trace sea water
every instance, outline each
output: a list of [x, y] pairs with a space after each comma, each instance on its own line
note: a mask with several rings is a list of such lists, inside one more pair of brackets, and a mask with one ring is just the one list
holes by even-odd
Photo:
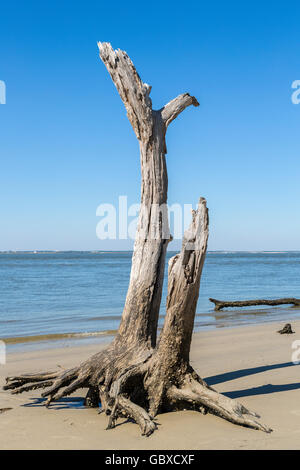
[[[114, 334], [118, 327], [120, 320], [128, 286], [132, 252], [57, 252], [45, 253], [39, 252], [27, 253], [0, 253], [0, 339], [4, 339], [10, 347], [26, 348], [30, 344], [44, 346], [72, 338], [78, 340], [106, 337]], [[300, 318], [300, 308], [288, 306], [225, 309], [219, 312], [214, 312], [214, 305], [209, 301], [210, 297], [222, 300], [238, 300], [262, 298], [300, 297], [300, 252], [208, 252], [204, 266], [195, 320], [195, 329], [227, 327], [272, 321], [285, 321]], [[164, 319], [167, 288], [167, 264], [159, 324], [161, 328]], [[166, 261], [176, 253], [168, 252]]]

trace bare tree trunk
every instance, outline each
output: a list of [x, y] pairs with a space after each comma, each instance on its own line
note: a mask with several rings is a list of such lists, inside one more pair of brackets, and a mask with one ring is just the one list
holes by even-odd
[[236, 423], [270, 432], [267, 427], [249, 418], [250, 412], [240, 404], [221, 395], [206, 385], [189, 364], [189, 355], [202, 269], [207, 248], [208, 228], [208, 214], [205, 200], [201, 198], [189, 229], [185, 232], [181, 252], [170, 260], [168, 289], [167, 310], [164, 326], [157, 345], [157, 326], [162, 290], [166, 251], [170, 238], [167, 214], [167, 173], [165, 157], [166, 149], [165, 136], [168, 125], [189, 105], [199, 106], [198, 101], [187, 93], [180, 95], [158, 111], [153, 110], [150, 96], [151, 87], [142, 82], [127, 54], [120, 50], [114, 51], [109, 43], [99, 43], [100, 56], [108, 71], [125, 105], [128, 118], [132, 125], [140, 146], [142, 184], [141, 189], [141, 206], [133, 255], [129, 287], [118, 333], [112, 343], [108, 347], [79, 366], [63, 372], [49, 372], [8, 377], [5, 388], [15, 394], [39, 388], [47, 388], [42, 396], [47, 397], [46, 405], [81, 388], [88, 388], [86, 406], [98, 406], [100, 401], [102, 411], [109, 415], [108, 429], [113, 427], [117, 418], [122, 415], [129, 416], [136, 421], [144, 435], [150, 435], [156, 428], [154, 417], [160, 412], [190, 406], [203, 412], [210, 411]]
[[268, 432], [272, 430], [255, 420], [259, 416], [234, 400], [220, 394], [206, 384], [192, 368], [189, 361], [190, 349], [201, 276], [207, 250], [208, 230], [208, 212], [205, 199], [200, 198], [197, 210], [193, 212], [193, 219], [189, 228], [184, 235], [181, 252], [169, 260], [168, 285], [167, 312], [162, 332], [154, 355], [150, 358], [145, 383], [148, 393], [150, 415], [155, 416], [158, 412], [186, 408], [197, 409], [203, 413], [210, 412], [237, 424]]
[[[129, 287], [124, 308], [117, 341], [121, 339], [131, 345], [136, 343], [154, 347], [156, 343], [157, 324], [161, 299], [166, 251], [170, 236], [166, 209], [168, 181], [165, 157], [166, 150], [165, 137], [167, 127], [172, 120], [189, 105], [199, 106], [197, 100], [187, 94], [181, 95], [158, 111], [153, 111], [150, 96], [151, 87], [147, 84], [142, 82], [132, 62], [126, 53], [120, 50], [114, 51], [109, 43], [99, 43], [100, 56], [108, 71], [115, 85], [126, 108], [128, 118], [133, 128], [140, 145], [141, 173], [141, 209], [139, 217], [137, 234], [134, 249]], [[157, 209], [161, 207], [162, 213]]]
[[[129, 57], [125, 52], [120, 50], [114, 51], [109, 43], [99, 43], [100, 56], [108, 71], [115, 85], [126, 108], [128, 118], [139, 141], [141, 166], [141, 208], [138, 223], [138, 235], [135, 242], [129, 287], [124, 308], [118, 335], [116, 341], [121, 341], [132, 345], [141, 344], [150, 348], [155, 346], [156, 340], [157, 323], [161, 298], [166, 251], [168, 239], [164, 238], [163, 227], [157, 225], [157, 213], [152, 210], [155, 204], [159, 206], [167, 203], [167, 189], [168, 185], [165, 158], [164, 125], [160, 112], [153, 111], [150, 96], [151, 87], [141, 81]], [[152, 227], [157, 227], [156, 238], [152, 237], [150, 232]]]

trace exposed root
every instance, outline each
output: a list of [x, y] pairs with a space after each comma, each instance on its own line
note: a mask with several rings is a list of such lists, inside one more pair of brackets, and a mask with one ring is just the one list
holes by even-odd
[[105, 412], [109, 419], [107, 429], [113, 429], [118, 418], [124, 416], [133, 420], [139, 425], [142, 435], [148, 436], [152, 434], [157, 427], [153, 417], [159, 412], [190, 408], [197, 410], [204, 414], [209, 412], [221, 417], [235, 424], [248, 427], [270, 433], [271, 429], [258, 421], [259, 416], [238, 402], [219, 393], [210, 387], [190, 368], [178, 368], [174, 375], [169, 377], [165, 365], [159, 356], [154, 357], [149, 354], [135, 364], [130, 360], [129, 366], [123, 355], [121, 361], [116, 356], [109, 361], [105, 361], [105, 368], [99, 366], [95, 376], [95, 369], [90, 367], [90, 362], [86, 362], [79, 367], [58, 372], [51, 372], [18, 376], [7, 378], [7, 383], [4, 388], [15, 394], [37, 389], [49, 387], [41, 396], [47, 399], [45, 403], [47, 408], [52, 401], [56, 401], [80, 388], [89, 388], [85, 402], [89, 406], [98, 406], [101, 401], [101, 412]]
[[[48, 387], [42, 395], [46, 400], [45, 404], [48, 408], [51, 403], [71, 394], [79, 388], [88, 388], [85, 404], [98, 407], [101, 400], [101, 412], [105, 412], [109, 416], [108, 429], [113, 428], [117, 419], [121, 416], [125, 416], [137, 422], [143, 435], [149, 436], [156, 428], [156, 424], [143, 407], [147, 401], [144, 397], [147, 393], [143, 388], [142, 384], [147, 362], [152, 353], [148, 351], [131, 353], [127, 355], [122, 351], [116, 352], [106, 351], [101, 357], [97, 355], [76, 368], [55, 372], [16, 376], [7, 378], [7, 383], [4, 388], [14, 394]], [[104, 363], [103, 367], [99, 366], [100, 361]], [[137, 361], [134, 365], [134, 354]], [[131, 401], [137, 398], [137, 403]]]
[[11, 393], [13, 394], [17, 394], [41, 388], [45, 388], [51, 386], [53, 382], [54, 381], [50, 381], [44, 380], [46, 381], [36, 382], [32, 383], [23, 385], [18, 387], [14, 388]]
[[[72, 393], [77, 389], [82, 387], [84, 383], [85, 379], [78, 374], [78, 368], [74, 368], [76, 369], [71, 369], [63, 373], [60, 377], [55, 380], [53, 384], [46, 392], [42, 393], [42, 397], [49, 397], [46, 402], [47, 408], [51, 402], [59, 399], [64, 396], [70, 395]], [[65, 389], [59, 392], [59, 390], [64, 387], [66, 387]]]
[[[84, 384], [84, 379], [80, 378], [74, 380], [71, 384], [59, 392], [58, 392], [53, 395], [51, 394], [46, 403], [46, 406], [49, 406], [52, 401], [56, 401], [62, 398], [62, 397], [70, 395], [79, 388], [82, 388]], [[42, 394], [43, 397], [46, 394]]]
[[115, 424], [116, 414], [118, 412], [122, 413], [121, 414], [131, 418], [139, 425], [142, 435], [149, 436], [157, 429], [157, 426], [153, 419], [147, 412], [145, 409], [129, 400], [129, 399], [122, 395], [119, 395], [115, 403], [114, 408], [110, 417], [107, 429], [113, 428]]
[[189, 373], [182, 387], [178, 388], [174, 386], [169, 389], [168, 396], [176, 407], [176, 402], [182, 401], [191, 403], [194, 405], [200, 405], [212, 413], [221, 417], [235, 424], [248, 427], [270, 433], [272, 429], [250, 417], [259, 418], [258, 414], [249, 410], [244, 406], [238, 402], [227, 397], [217, 392], [212, 388], [197, 381]]
[[114, 398], [116, 399], [122, 391], [126, 385], [127, 383], [128, 385], [129, 380], [138, 376], [142, 375], [145, 370], [143, 370], [143, 366], [144, 362], [135, 366], [133, 366], [124, 371], [111, 385], [109, 393], [110, 397]]
[[[38, 383], [42, 383], [46, 381], [52, 386], [53, 381], [58, 377], [61, 372], [44, 372], [46, 373], [32, 374], [26, 374], [18, 376], [6, 377], [6, 385], [2, 388], [5, 390], [13, 390], [18, 388], [25, 384], [32, 384], [32, 388], [27, 388], [19, 392], [32, 390], [40, 387], [35, 387], [34, 384]], [[44, 386], [49, 386], [48, 384]]]
[[[77, 389], [81, 387], [84, 381], [82, 377], [79, 381], [77, 376], [80, 368], [74, 368], [69, 370], [57, 372], [50, 372], [35, 374], [28, 374], [20, 376], [7, 377], [6, 384], [3, 388], [5, 390], [11, 390], [11, 394], [17, 394], [41, 388], [45, 388], [49, 387], [46, 392], [42, 393], [42, 397], [50, 396], [46, 402], [46, 406], [49, 406], [50, 402], [70, 394]], [[59, 393], [57, 392], [63, 387], [67, 387]]]
[[89, 387], [87, 394], [85, 398], [84, 405], [87, 407], [94, 408], [98, 408], [99, 406], [99, 397], [100, 399], [99, 389], [96, 387]]

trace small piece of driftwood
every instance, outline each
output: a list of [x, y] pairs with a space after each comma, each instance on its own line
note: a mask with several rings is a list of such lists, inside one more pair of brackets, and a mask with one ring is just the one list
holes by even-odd
[[10, 410], [13, 408], [10, 407], [6, 407], [8, 408], [0, 408], [0, 414]]
[[292, 329], [292, 328], [291, 324], [287, 323], [282, 329], [278, 331], [278, 333], [283, 334], [291, 334], [295, 333]]
[[215, 304], [215, 311], [218, 311], [224, 308], [229, 307], [241, 307], [250, 306], [265, 305], [274, 306], [286, 304], [292, 304], [296, 306], [300, 306], [300, 299], [292, 298], [284, 298], [271, 300], [265, 299], [250, 300], [238, 301], [224, 301], [218, 300], [211, 298], [208, 299]]

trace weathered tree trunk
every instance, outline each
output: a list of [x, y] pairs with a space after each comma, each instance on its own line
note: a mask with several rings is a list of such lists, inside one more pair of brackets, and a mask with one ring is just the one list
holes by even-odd
[[141, 207], [133, 256], [129, 287], [118, 333], [113, 341], [107, 348], [75, 368], [62, 372], [50, 372], [8, 377], [5, 389], [16, 393], [41, 388], [47, 389], [41, 396], [47, 397], [46, 405], [74, 392], [77, 388], [88, 388], [86, 406], [101, 406], [101, 410], [110, 416], [107, 428], [113, 427], [118, 416], [123, 415], [133, 418], [141, 428], [142, 435], [150, 435], [156, 428], [154, 417], [160, 412], [189, 406], [203, 412], [210, 411], [232, 422], [269, 432], [268, 428], [247, 416], [257, 416], [235, 401], [221, 395], [205, 384], [189, 364], [189, 355], [202, 269], [207, 248], [208, 228], [208, 214], [205, 200], [201, 198], [188, 231], [185, 232], [181, 252], [169, 261], [169, 272], [167, 310], [164, 326], [158, 342], [156, 337], [167, 245], [170, 239], [167, 214], [167, 172], [165, 158], [166, 149], [165, 136], [168, 125], [189, 105], [199, 106], [197, 100], [187, 93], [180, 95], [158, 111], [153, 111], [150, 96], [151, 87], [142, 82], [127, 54], [120, 50], [114, 51], [109, 43], [99, 43], [100, 56], [108, 70], [125, 105], [128, 117], [140, 144], [142, 184], [141, 191]]
[[[149, 95], [151, 90], [150, 86], [142, 82], [127, 54], [120, 50], [114, 51], [109, 43], [99, 43], [100, 56], [108, 71], [115, 85], [126, 108], [128, 118], [139, 141], [141, 165], [141, 209], [138, 222], [138, 235], [135, 242], [129, 287], [116, 342], [125, 342], [133, 346], [154, 347], [156, 342], [157, 323], [161, 298], [166, 251], [168, 240], [163, 232], [163, 227], [157, 224], [157, 213], [153, 209], [156, 205], [160, 206], [167, 203], [167, 189], [168, 185], [165, 158], [165, 143], [164, 138], [165, 128], [161, 113], [152, 110], [152, 103]], [[149, 233], [153, 227], [157, 228], [154, 239]]]
[[224, 308], [229, 307], [235, 307], [256, 306], [263, 305], [272, 306], [292, 304], [295, 306], [300, 306], [300, 299], [292, 298], [287, 298], [275, 299], [271, 300], [267, 299], [246, 300], [240, 301], [223, 301], [211, 298], [210, 297], [210, 301], [215, 304], [215, 311], [219, 311]]

